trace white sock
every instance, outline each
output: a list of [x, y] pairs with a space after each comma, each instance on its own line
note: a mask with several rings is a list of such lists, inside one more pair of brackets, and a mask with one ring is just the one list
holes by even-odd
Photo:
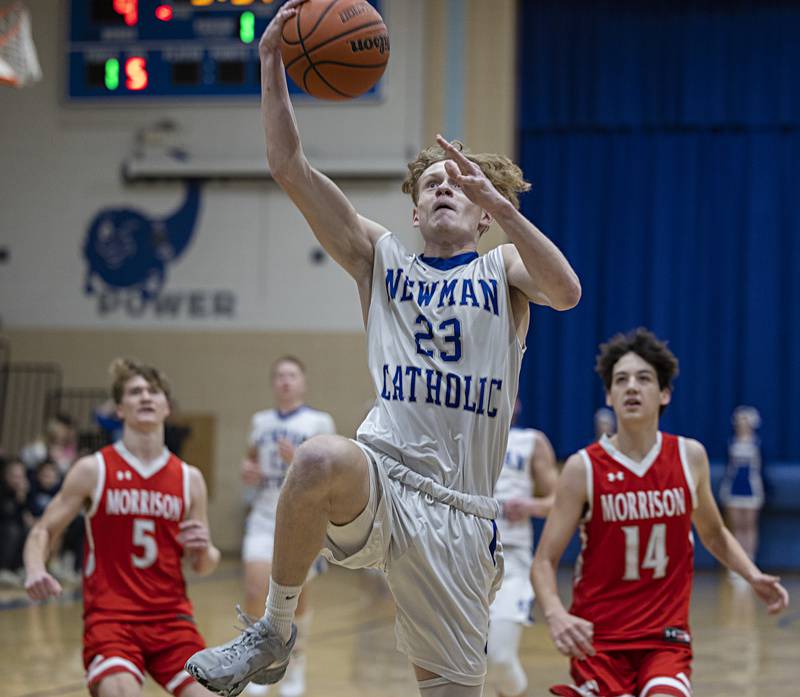
[[273, 628], [288, 642], [291, 635], [292, 622], [302, 589], [302, 585], [298, 586], [282, 586], [270, 578], [269, 590], [266, 605], [265, 617]]

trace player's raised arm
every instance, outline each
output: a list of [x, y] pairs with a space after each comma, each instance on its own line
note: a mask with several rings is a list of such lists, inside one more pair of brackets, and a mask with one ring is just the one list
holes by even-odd
[[25, 571], [25, 589], [32, 600], [43, 600], [50, 596], [60, 595], [62, 591], [61, 584], [46, 571], [46, 564], [49, 554], [51, 541], [59, 535], [80, 512], [83, 507], [90, 501], [97, 485], [98, 463], [94, 456], [86, 456], [77, 461], [69, 471], [59, 492], [48, 505], [43, 514], [31, 530], [26, 540], [23, 555]]
[[693, 515], [693, 521], [703, 545], [726, 567], [739, 574], [748, 581], [757, 595], [767, 606], [768, 611], [772, 614], [780, 612], [787, 607], [789, 600], [788, 592], [780, 583], [779, 577], [764, 574], [749, 558], [747, 554], [733, 535], [725, 526], [711, 491], [708, 459], [704, 446], [696, 440], [686, 438], [686, 450], [697, 491], [697, 506]]
[[[281, 34], [284, 23], [296, 15], [298, 6], [307, 0], [290, 0], [278, 12], [265, 30], [259, 45], [262, 81], [262, 115], [266, 136], [268, 160], [272, 176], [303, 214], [322, 246], [361, 286], [370, 286], [373, 257], [373, 243], [385, 232], [381, 226], [359, 215], [340, 189], [327, 177], [311, 166], [304, 154], [294, 112], [289, 95], [280, 48]], [[365, 299], [362, 292], [362, 305]]]
[[531, 569], [531, 577], [537, 600], [544, 613], [553, 642], [561, 653], [579, 658], [594, 654], [592, 643], [593, 627], [590, 622], [570, 614], [563, 605], [558, 593], [556, 572], [559, 561], [582, 516], [587, 499], [587, 488], [585, 468], [581, 456], [576, 453], [568, 459], [557, 484], [555, 500], [538, 545]]
[[581, 297], [581, 287], [578, 277], [561, 251], [503, 195], [498, 191], [476, 163], [472, 162], [458, 149], [441, 136], [437, 136], [437, 142], [448, 154], [455, 163], [446, 165], [448, 175], [460, 186], [467, 197], [490, 214], [508, 236], [512, 244], [502, 246], [509, 285], [518, 289], [532, 302], [552, 307], [557, 310], [566, 310], [575, 306]]

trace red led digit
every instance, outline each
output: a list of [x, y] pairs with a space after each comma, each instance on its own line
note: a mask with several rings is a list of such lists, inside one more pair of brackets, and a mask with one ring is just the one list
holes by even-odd
[[113, 0], [113, 9], [119, 14], [123, 16], [125, 23], [129, 26], [133, 26], [137, 24], [138, 20], [138, 0]]
[[145, 57], [131, 57], [126, 60], [125, 64], [126, 88], [132, 91], [140, 91], [146, 88], [148, 84], [149, 78], [147, 70]]
[[171, 20], [173, 16], [173, 8], [168, 5], [161, 5], [156, 8], [155, 13], [156, 18], [162, 21], [166, 22]]

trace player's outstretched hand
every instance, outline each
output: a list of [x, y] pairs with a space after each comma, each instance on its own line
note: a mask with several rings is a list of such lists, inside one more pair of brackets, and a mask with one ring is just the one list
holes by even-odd
[[210, 545], [210, 535], [207, 526], [201, 521], [194, 519], [180, 521], [179, 526], [180, 531], [177, 537], [178, 542], [189, 552], [195, 552], [207, 550]]
[[257, 487], [261, 485], [262, 477], [261, 468], [257, 462], [249, 458], [245, 458], [241, 464], [241, 477], [244, 484], [248, 486]]
[[62, 588], [58, 581], [46, 571], [37, 573], [26, 576], [25, 585], [25, 589], [29, 597], [33, 600], [41, 601], [51, 597], [56, 597], [62, 594]]
[[297, 8], [308, 0], [288, 0], [279, 10], [267, 26], [259, 42], [259, 51], [262, 56], [279, 48], [283, 26], [291, 18], [297, 14]]
[[767, 605], [767, 609], [770, 614], [776, 614], [787, 608], [789, 601], [789, 595], [787, 590], [780, 583], [780, 578], [775, 576], [759, 573], [750, 582], [754, 591], [761, 600]]
[[467, 158], [464, 154], [438, 133], [436, 139], [439, 146], [446, 152], [450, 159], [445, 162], [445, 169], [448, 175], [461, 189], [468, 199], [485, 210], [489, 210], [495, 205], [502, 203], [504, 199], [478, 165]]
[[581, 660], [596, 654], [592, 644], [593, 632], [593, 623], [563, 611], [547, 617], [548, 628], [554, 644], [560, 653]]

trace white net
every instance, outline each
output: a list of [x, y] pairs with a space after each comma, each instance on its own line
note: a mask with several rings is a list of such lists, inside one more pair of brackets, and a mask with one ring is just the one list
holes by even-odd
[[0, 83], [17, 87], [21, 87], [32, 81], [41, 80], [41, 71], [32, 37], [30, 18], [28, 11], [20, 2], [0, 8]]

